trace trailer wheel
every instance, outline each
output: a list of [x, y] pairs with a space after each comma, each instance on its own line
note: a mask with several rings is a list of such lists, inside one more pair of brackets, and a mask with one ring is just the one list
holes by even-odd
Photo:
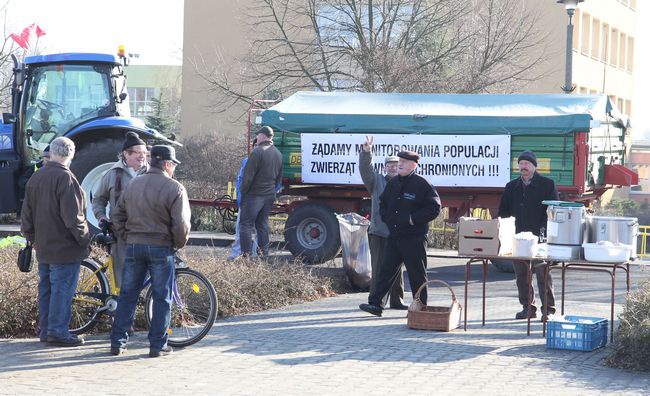
[[103, 139], [88, 143], [80, 147], [76, 153], [70, 167], [73, 173], [75, 174], [86, 194], [86, 213], [87, 219], [91, 233], [95, 233], [99, 232], [98, 221], [94, 215], [91, 201], [94, 194], [97, 190], [100, 182], [103, 176], [113, 165], [117, 159], [117, 155], [121, 150], [122, 142], [115, 139]]
[[491, 261], [492, 265], [500, 271], [506, 273], [514, 273], [514, 270], [513, 265], [511, 260], [505, 260], [493, 259], [489, 261]]
[[296, 257], [300, 257], [307, 262], [313, 264], [321, 263], [334, 258], [339, 253], [341, 246], [338, 222], [332, 209], [326, 205], [311, 203], [307, 203], [301, 205], [290, 214], [285, 225], [284, 235], [288, 250]]

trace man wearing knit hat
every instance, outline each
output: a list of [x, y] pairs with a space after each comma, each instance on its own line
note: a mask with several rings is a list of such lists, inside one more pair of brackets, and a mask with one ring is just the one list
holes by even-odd
[[[367, 137], [359, 154], [359, 171], [366, 188], [371, 195], [371, 221], [368, 232], [371, 260], [372, 275], [370, 287], [371, 292], [375, 289], [378, 278], [379, 268], [383, 259], [384, 251], [389, 234], [388, 226], [381, 220], [379, 206], [379, 197], [383, 192], [389, 180], [398, 175], [398, 165], [399, 157], [395, 156], [389, 156], [385, 158], [384, 164], [385, 175], [374, 170], [372, 163], [373, 136]], [[409, 308], [403, 303], [404, 287], [403, 276], [401, 272], [402, 265], [400, 265], [400, 273], [390, 288], [389, 293], [383, 298], [383, 304], [385, 305], [390, 295], [390, 307], [394, 309], [405, 309]]]
[[[395, 280], [401, 273], [401, 264], [405, 265], [412, 293], [414, 297], [417, 291], [427, 280], [426, 270], [427, 266], [426, 248], [429, 223], [439, 215], [441, 207], [441, 201], [434, 187], [424, 178], [416, 174], [417, 164], [420, 158], [418, 154], [412, 151], [403, 151], [398, 154], [398, 176], [393, 178], [389, 181], [380, 197], [380, 209], [381, 217], [389, 229], [389, 236], [384, 253], [384, 258], [380, 266], [376, 286], [369, 295], [367, 304], [359, 304], [360, 309], [376, 316], [381, 316], [384, 308], [383, 300]], [[427, 298], [426, 286], [419, 296], [422, 303], [426, 304]]]
[[[537, 158], [534, 152], [527, 150], [521, 153], [518, 158], [519, 177], [506, 184], [499, 207], [498, 217], [515, 217], [516, 232], [531, 232], [535, 235], [540, 236], [541, 230], [546, 228], [547, 220], [546, 206], [541, 203], [545, 200], [558, 200], [558, 193], [554, 181], [547, 177], [541, 175], [536, 171], [537, 165]], [[513, 261], [513, 266], [515, 271], [519, 300], [524, 309], [515, 315], [515, 319], [527, 319], [530, 309], [530, 318], [536, 318], [536, 309], [534, 298], [534, 289], [532, 301], [529, 301], [528, 276], [528, 262], [521, 262]], [[549, 273], [545, 285], [544, 280], [544, 269], [539, 265], [535, 270], [538, 286], [538, 294], [549, 315], [555, 313], [555, 301], [552, 279]], [[548, 301], [543, 301], [545, 287], [548, 291]]]
[[[147, 154], [146, 143], [134, 132], [130, 131], [126, 135], [121, 152], [118, 156], [118, 160], [103, 176], [97, 189], [92, 198], [92, 204], [93, 212], [99, 223], [100, 228], [104, 229], [108, 227], [112, 218], [114, 209], [121, 194], [134, 177], [147, 172], [148, 167], [146, 158]], [[122, 284], [122, 274], [124, 266], [124, 254], [126, 250], [125, 242], [118, 238], [117, 242], [111, 249], [112, 254], [116, 287], [120, 288]], [[108, 215], [105, 210], [110, 202], [110, 207]]]

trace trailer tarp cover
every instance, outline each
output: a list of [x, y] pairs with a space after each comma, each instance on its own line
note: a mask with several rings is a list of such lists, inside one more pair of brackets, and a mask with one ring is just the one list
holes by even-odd
[[542, 134], [557, 135], [591, 130], [591, 120], [614, 123], [623, 128], [629, 127], [629, 120], [617, 111], [607, 95], [549, 94], [413, 94], [391, 93], [323, 92], [298, 92], [262, 113], [262, 124], [272, 126], [275, 130], [302, 133], [319, 133], [328, 132], [351, 133], [444, 134], [507, 134], [511, 135]]

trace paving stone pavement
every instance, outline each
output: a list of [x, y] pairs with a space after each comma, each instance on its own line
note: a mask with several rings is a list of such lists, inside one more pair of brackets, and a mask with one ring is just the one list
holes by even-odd
[[[609, 347], [590, 352], [546, 350], [540, 321], [533, 321], [531, 337], [526, 336], [526, 322], [510, 319], [519, 308], [514, 297], [514, 281], [510, 281], [513, 297], [488, 297], [486, 327], [481, 327], [480, 289], [477, 285], [470, 288], [469, 325], [467, 333], [459, 329], [449, 333], [413, 330], [406, 327], [405, 311], [386, 310], [381, 318], [372, 317], [356, 307], [367, 299], [367, 293], [350, 294], [219, 321], [206, 338], [196, 345], [174, 352], [171, 356], [154, 359], [147, 358], [148, 344], [145, 333], [137, 333], [130, 343], [128, 353], [119, 357], [110, 356], [107, 335], [91, 335], [83, 347], [69, 349], [46, 346], [35, 339], [0, 340], [0, 394], [107, 394], [207, 394], [230, 395], [441, 395], [476, 394], [487, 395], [520, 394], [585, 395], [612, 394], [641, 395], [650, 393], [650, 376], [646, 373], [636, 373], [605, 367], [601, 361], [609, 353]], [[609, 303], [568, 302], [567, 306], [580, 307], [580, 314], [609, 317]], [[431, 299], [445, 298], [443, 289], [431, 292]], [[456, 286], [456, 294], [462, 299], [462, 288]]]

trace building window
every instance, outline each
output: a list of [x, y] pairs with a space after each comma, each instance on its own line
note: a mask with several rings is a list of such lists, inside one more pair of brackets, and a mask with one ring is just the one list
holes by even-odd
[[602, 27], [602, 31], [601, 35], [603, 40], [603, 47], [601, 53], [600, 60], [606, 63], [609, 61], [608, 53], [609, 37], [609, 25], [603, 22]]
[[633, 72], [634, 66], [634, 38], [632, 37], [628, 37], [627, 42], [627, 71], [631, 73]]
[[618, 65], [621, 69], [625, 69], [625, 60], [626, 62], [625, 54], [627, 39], [625, 34], [621, 32], [620, 34], [619, 43], [618, 61]]
[[132, 116], [141, 117], [145, 117], [151, 115], [153, 112], [154, 107], [153, 106], [152, 99], [155, 98], [154, 93], [154, 88], [148, 88], [128, 87], [128, 93], [130, 100], [130, 104], [131, 112]]
[[613, 28], [612, 27], [611, 34], [611, 45], [610, 58], [610, 62], [613, 66], [617, 66], [618, 64], [618, 60], [619, 44], [618, 46], [619, 38], [619, 33], [617, 29]]
[[588, 56], [590, 51], [589, 41], [590, 39], [590, 15], [586, 13], [582, 13], [581, 23], [582, 27], [581, 32], [581, 53]]
[[624, 110], [624, 100], [621, 98], [617, 98], [617, 106], [620, 112], [621, 111], [622, 113], [626, 112]]
[[625, 100], [625, 113], [628, 117], [632, 117], [632, 104], [631, 100]]
[[588, 94], [588, 89], [585, 87], [579, 87], [578, 91], [579, 91], [580, 94]]
[[592, 49], [591, 56], [595, 59], [600, 59], [601, 54], [600, 53], [600, 43], [601, 25], [600, 20], [593, 18], [592, 39]]

